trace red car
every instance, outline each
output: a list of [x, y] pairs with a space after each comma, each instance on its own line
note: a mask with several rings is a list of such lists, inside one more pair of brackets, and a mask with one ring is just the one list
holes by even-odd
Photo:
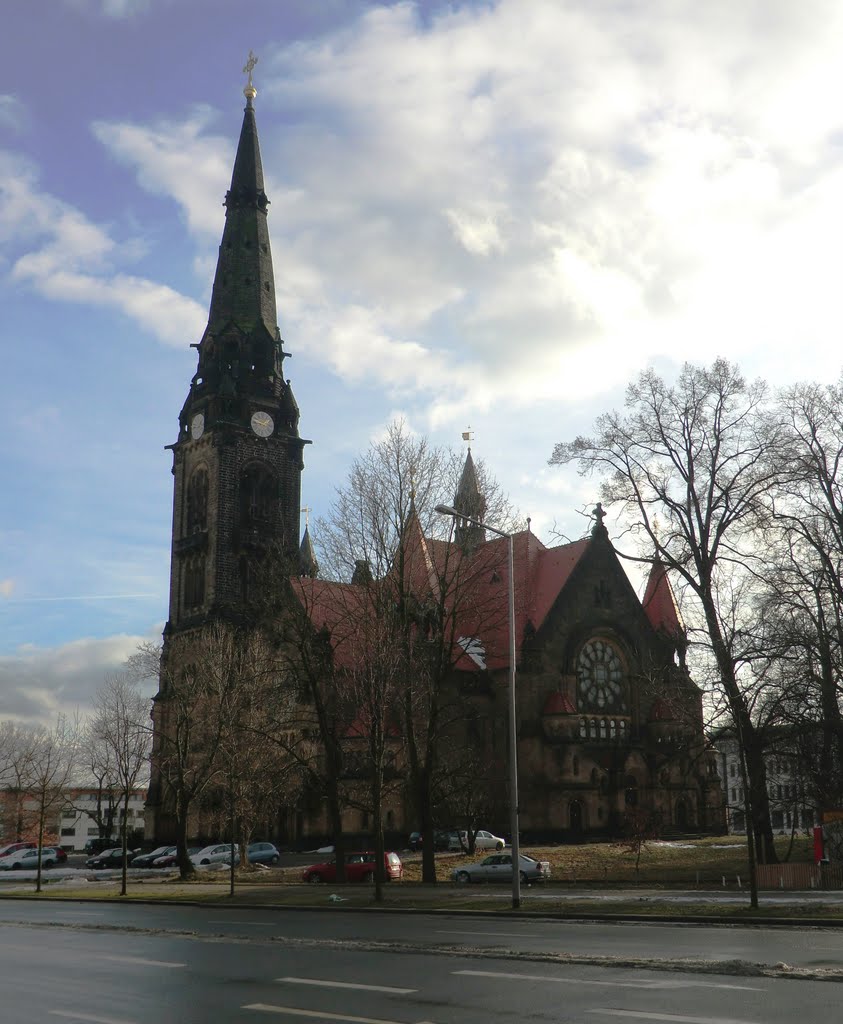
[[[374, 851], [362, 851], [345, 854], [346, 878], [348, 882], [373, 882], [376, 863]], [[332, 883], [336, 881], [336, 863], [326, 862], [305, 867], [302, 876], [303, 881], [309, 883]], [[384, 852], [385, 870], [386, 881], [399, 881], [403, 876], [403, 864], [395, 852]]]
[[0, 848], [0, 857], [15, 853], [21, 850], [36, 848], [37, 844], [33, 842], [15, 842]]

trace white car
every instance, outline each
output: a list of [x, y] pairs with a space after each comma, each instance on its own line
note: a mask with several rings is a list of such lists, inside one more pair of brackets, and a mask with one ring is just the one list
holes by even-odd
[[[494, 835], [486, 830], [478, 830], [475, 839], [475, 850], [503, 850], [507, 842], [502, 838]], [[467, 831], [462, 831], [458, 833], [452, 833], [449, 840], [448, 851], [467, 851], [469, 847]]]
[[[452, 873], [452, 877], [455, 882], [462, 884], [474, 882], [512, 882], [512, 855], [498, 853], [487, 856], [482, 862], [457, 868]], [[544, 881], [550, 877], [551, 870], [549, 861], [539, 861], [522, 853], [519, 857], [521, 882], [525, 884], [536, 881]]]
[[[38, 852], [37, 848], [19, 850], [4, 857], [0, 858], [0, 870], [37, 870], [38, 864]], [[43, 869], [49, 869], [58, 863], [58, 856], [53, 848], [45, 848], [41, 849], [41, 865]]]
[[[195, 867], [206, 866], [217, 863], [231, 864], [232, 854], [232, 843], [209, 845], [201, 849], [190, 858]], [[239, 849], [235, 844], [233, 848], [235, 864], [239, 864], [240, 858]]]

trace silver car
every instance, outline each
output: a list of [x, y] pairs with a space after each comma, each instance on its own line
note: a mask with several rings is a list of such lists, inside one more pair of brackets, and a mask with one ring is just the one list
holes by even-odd
[[[31, 848], [16, 851], [0, 859], [0, 870], [37, 870], [38, 864], [38, 848]], [[53, 848], [45, 848], [41, 849], [41, 865], [43, 869], [48, 869], [58, 863], [58, 856]]]
[[222, 844], [212, 844], [201, 849], [190, 858], [195, 866], [207, 866], [218, 863], [231, 864], [233, 848], [234, 864], [239, 864], [240, 859], [239, 848], [229, 843]]
[[[453, 871], [452, 876], [455, 882], [465, 884], [472, 882], [512, 882], [512, 856], [508, 853], [497, 853], [488, 856], [478, 863], [459, 867]], [[525, 883], [545, 880], [550, 877], [551, 869], [548, 861], [538, 861], [522, 853], [519, 858], [521, 881]]]

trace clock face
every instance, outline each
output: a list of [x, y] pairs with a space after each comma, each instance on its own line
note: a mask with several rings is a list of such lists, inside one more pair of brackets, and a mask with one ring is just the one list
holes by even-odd
[[198, 413], [191, 419], [190, 429], [191, 437], [195, 440], [200, 438], [203, 435], [205, 422], [203, 413]]
[[580, 652], [577, 665], [578, 688], [581, 710], [611, 711], [625, 713], [626, 707], [622, 665], [613, 647], [604, 640], [592, 640], [587, 643]]
[[268, 437], [272, 434], [274, 427], [274, 422], [271, 416], [265, 411], [256, 411], [251, 418], [251, 427], [255, 434], [260, 437]]

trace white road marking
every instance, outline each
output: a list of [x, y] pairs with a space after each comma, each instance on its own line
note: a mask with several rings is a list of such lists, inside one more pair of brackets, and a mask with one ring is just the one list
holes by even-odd
[[589, 1013], [620, 1017], [640, 1019], [648, 1021], [664, 1021], [673, 1024], [758, 1024], [755, 1022], [730, 1018], [719, 1018], [666, 1014], [649, 1011], [637, 1011], [599, 1008], [584, 1011]]
[[276, 927], [278, 922], [266, 922], [249, 920], [235, 919], [230, 918], [226, 919], [208, 919], [207, 923], [211, 924], [244, 925], [248, 925], [254, 927]]
[[287, 976], [289, 977], [276, 978], [275, 981], [296, 984], [323, 987], [361, 990], [397, 994], [410, 994], [419, 990], [412, 988], [401, 988], [334, 981], [315, 979], [310, 979]]
[[[268, 1004], [256, 1003], [243, 1005], [241, 1009], [270, 1013], [311, 1018], [316, 1018], [323, 1020], [351, 1022], [351, 1024], [403, 1024], [403, 1022], [384, 1019], [335, 1014], [322, 1011], [316, 1011], [290, 1007], [279, 1006]], [[432, 1022], [418, 1022], [418, 1024], [432, 1024]]]
[[578, 977], [553, 977], [542, 975], [531, 975], [520, 973], [463, 970], [450, 973], [457, 975], [537, 982], [545, 982], [557, 984], [570, 984], [581, 986], [615, 987], [641, 989], [669, 989], [693, 987], [700, 987], [749, 991], [765, 991], [760, 987], [701, 981], [652, 980], [644, 981], [621, 981], [589, 980]]
[[134, 1024], [134, 1022], [123, 1018], [110, 1018], [82, 1013], [73, 1011], [53, 1010], [48, 1011], [49, 1015], [65, 1018], [77, 1022], [90, 1022], [90, 1024]]
[[105, 960], [114, 962], [144, 966], [148, 966], [172, 968], [181, 968], [187, 966], [183, 963], [161, 961], [128, 956], [110, 955], [99, 955], [97, 959]]
[[479, 938], [493, 937], [497, 936], [506, 937], [531, 938], [530, 934], [526, 932], [516, 933], [511, 933], [485, 930], [481, 932], [477, 930], [472, 931], [468, 930], [452, 930], [437, 930], [436, 934], [470, 935]]

